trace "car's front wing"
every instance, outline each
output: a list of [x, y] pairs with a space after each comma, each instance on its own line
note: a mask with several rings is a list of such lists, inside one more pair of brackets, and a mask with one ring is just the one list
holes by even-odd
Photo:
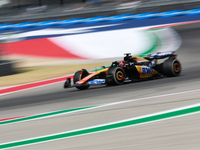
[[106, 80], [104, 79], [97, 79], [91, 80], [83, 84], [80, 84], [76, 83], [72, 85], [71, 80], [72, 79], [68, 78], [65, 83], [64, 86], [64, 88], [74, 87], [78, 87], [88, 85], [99, 85], [107, 83], [106, 82]]

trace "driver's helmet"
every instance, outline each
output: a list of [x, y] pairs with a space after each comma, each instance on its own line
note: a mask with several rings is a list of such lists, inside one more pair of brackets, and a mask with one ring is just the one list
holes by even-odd
[[119, 62], [119, 66], [122, 68], [126, 67], [125, 66], [125, 61], [123, 60]]

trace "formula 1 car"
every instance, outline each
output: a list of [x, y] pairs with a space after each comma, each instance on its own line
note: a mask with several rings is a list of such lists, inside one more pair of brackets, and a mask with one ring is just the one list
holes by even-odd
[[[124, 83], [125, 82], [131, 82], [137, 80], [141, 80], [152, 79], [158, 77], [172, 77], [179, 76], [181, 72], [181, 64], [177, 58], [176, 59], [177, 55], [173, 53], [175, 52], [160, 52], [151, 54], [147, 57], [141, 57], [133, 56], [129, 53], [124, 54], [126, 55], [122, 61], [113, 61], [109, 68], [102, 67], [102, 70], [90, 73], [86, 70], [82, 69], [78, 71], [74, 74], [73, 81], [74, 84], [72, 86], [71, 79], [72, 78], [68, 78], [64, 84], [64, 88], [72, 87], [76, 87], [77, 89], [82, 90], [89, 88], [90, 85], [106, 84], [107, 85], [120, 85]], [[163, 58], [168, 58], [161, 63], [158, 63], [158, 59], [165, 59]]]

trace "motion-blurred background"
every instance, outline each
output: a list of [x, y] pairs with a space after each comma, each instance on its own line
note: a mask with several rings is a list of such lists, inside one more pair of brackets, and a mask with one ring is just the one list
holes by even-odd
[[82, 16], [86, 17], [97, 16], [104, 14], [105, 15], [112, 15], [123, 14], [125, 10], [130, 13], [136, 13], [153, 12], [157, 11], [160, 12], [172, 10], [183, 9], [190, 9], [199, 8], [200, 4], [200, 0], [180, 0], [182, 1], [176, 0], [0, 0], [0, 13], [1, 17], [0, 22], [19, 22], [22, 20], [26, 21], [31, 19], [39, 21], [40, 20], [45, 20], [56, 17], [56, 19], [63, 19], [67, 17], [73, 17]]
[[[0, 70], [1, 79], [0, 86], [7, 86], [47, 79], [72, 73], [82, 67], [89, 69], [104, 65], [110, 64], [112, 60], [121, 59], [126, 52], [130, 52], [134, 55], [144, 56], [151, 52], [160, 51], [173, 51], [178, 49], [181, 44], [181, 39], [177, 33], [172, 29], [168, 29], [156, 31], [150, 30], [150, 26], [181, 22], [182, 15], [188, 18], [182, 21], [190, 21], [197, 20], [196, 16], [199, 14], [200, 2], [199, 0], [133, 0], [0, 0]], [[143, 29], [140, 27], [146, 27]]]

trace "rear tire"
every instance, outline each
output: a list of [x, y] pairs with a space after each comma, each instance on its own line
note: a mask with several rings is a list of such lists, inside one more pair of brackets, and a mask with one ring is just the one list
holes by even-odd
[[179, 76], [181, 72], [182, 67], [181, 69], [181, 64], [177, 59], [173, 59], [171, 58], [166, 60], [165, 61], [163, 64], [163, 74], [168, 77], [172, 77]]
[[[74, 84], [82, 79], [88, 75], [89, 75], [88, 71], [84, 69], [77, 71], [74, 75], [73, 82]], [[82, 85], [84, 86], [76, 87], [76, 88], [80, 90], [84, 90], [89, 88], [90, 85]]]
[[125, 74], [124, 70], [120, 67], [113, 67], [108, 70], [108, 75], [106, 79], [106, 84], [109, 85], [120, 85], [124, 83], [125, 79]]

